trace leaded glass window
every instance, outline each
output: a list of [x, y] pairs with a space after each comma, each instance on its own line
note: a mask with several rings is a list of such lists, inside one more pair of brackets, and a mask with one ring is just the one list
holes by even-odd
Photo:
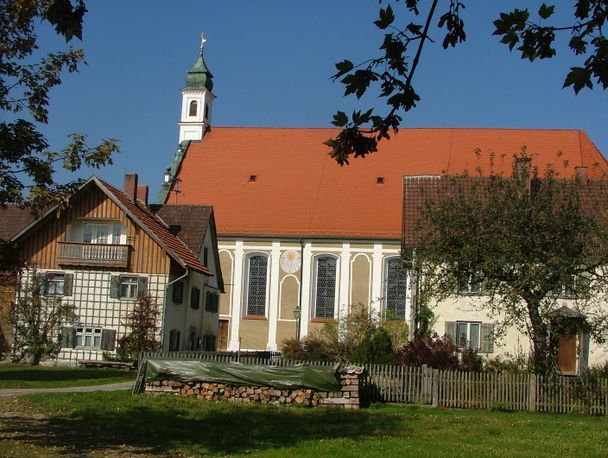
[[336, 267], [337, 265], [336, 258], [330, 257], [321, 257], [316, 259], [316, 285], [315, 308], [315, 318], [334, 318], [336, 278]]
[[405, 320], [406, 277], [405, 273], [401, 266], [400, 258], [393, 258], [386, 261], [385, 268], [385, 311], [387, 319]]
[[264, 255], [256, 255], [248, 257], [248, 274], [247, 297], [247, 308], [246, 315], [265, 316], [266, 299], [267, 277], [268, 257]]

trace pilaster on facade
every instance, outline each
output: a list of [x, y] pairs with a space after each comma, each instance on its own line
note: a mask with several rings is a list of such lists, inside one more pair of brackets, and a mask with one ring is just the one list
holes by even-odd
[[303, 255], [301, 268], [302, 270], [301, 301], [301, 324], [300, 334], [302, 338], [308, 335], [308, 324], [311, 318], [312, 312], [312, 303], [310, 299], [310, 295], [312, 272], [311, 273], [312, 265], [312, 248], [310, 242], [304, 242]]
[[380, 316], [382, 309], [382, 299], [383, 295], [382, 286], [383, 282], [382, 279], [383, 262], [382, 243], [374, 243], [372, 258], [372, 277], [371, 308], [372, 316]]
[[348, 316], [350, 304], [350, 287], [349, 283], [350, 275], [350, 242], [343, 242], [340, 258], [340, 276], [338, 306], [338, 318], [341, 319]]
[[269, 312], [268, 318], [269, 324], [267, 350], [272, 351], [277, 351], [277, 327], [279, 298], [279, 281], [280, 251], [280, 242], [275, 241], [272, 243], [271, 260], [270, 289]]
[[230, 331], [230, 341], [228, 347], [229, 351], [238, 351], [240, 348], [240, 326], [242, 307], [241, 295], [242, 295], [244, 256], [243, 243], [242, 239], [235, 242], [234, 257], [233, 286], [232, 293], [232, 313]]

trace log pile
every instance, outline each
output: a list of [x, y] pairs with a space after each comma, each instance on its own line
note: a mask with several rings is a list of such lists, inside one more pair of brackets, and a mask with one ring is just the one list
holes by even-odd
[[145, 385], [145, 392], [152, 395], [165, 394], [172, 394], [214, 401], [222, 400], [240, 403], [285, 404], [294, 404], [308, 407], [325, 406], [334, 406], [349, 409], [360, 409], [360, 390], [363, 377], [363, 369], [356, 367], [341, 369], [338, 374], [341, 386], [340, 391], [334, 392], [318, 391], [308, 388], [297, 388], [290, 390], [273, 388], [266, 386], [236, 386], [219, 383], [193, 381], [189, 382], [172, 380], [152, 381], [147, 381]]

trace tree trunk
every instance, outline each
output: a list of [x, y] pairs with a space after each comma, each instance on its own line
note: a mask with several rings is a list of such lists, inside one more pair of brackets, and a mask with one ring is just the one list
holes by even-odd
[[531, 337], [533, 346], [533, 365], [535, 373], [544, 375], [550, 373], [556, 369], [556, 357], [554, 349], [549, 339], [548, 324], [544, 322], [539, 312], [540, 304], [540, 300], [528, 299], [526, 303], [532, 328], [532, 333]]

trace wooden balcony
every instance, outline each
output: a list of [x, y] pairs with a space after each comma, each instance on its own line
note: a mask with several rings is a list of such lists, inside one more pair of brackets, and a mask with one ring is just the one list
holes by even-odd
[[59, 242], [59, 248], [57, 260], [58, 264], [63, 265], [90, 266], [97, 266], [123, 268], [127, 268], [129, 264], [129, 245], [103, 244], [94, 244], [67, 242]]

